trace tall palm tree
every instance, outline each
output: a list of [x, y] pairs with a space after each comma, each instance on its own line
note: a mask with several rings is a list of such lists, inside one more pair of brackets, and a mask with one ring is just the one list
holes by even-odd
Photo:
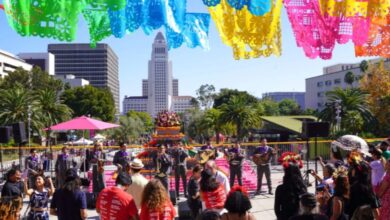
[[341, 111], [340, 116], [344, 119], [348, 112], [354, 111], [359, 114], [365, 123], [370, 123], [376, 120], [373, 115], [369, 109], [366, 99], [367, 94], [356, 88], [348, 88], [344, 90], [340, 88], [336, 88], [335, 90], [327, 92], [326, 97], [327, 95], [327, 101], [326, 106], [319, 114], [319, 118], [324, 121], [328, 121], [333, 123], [334, 125], [336, 116], [335, 102], [339, 102], [341, 107]]
[[239, 140], [243, 137], [245, 129], [247, 129], [251, 127], [256, 126], [260, 123], [260, 115], [256, 114], [256, 110], [251, 106], [246, 103], [244, 99], [239, 96], [233, 96], [228, 103], [225, 103], [220, 106], [221, 115], [220, 116], [221, 120], [225, 122], [230, 122], [236, 126], [236, 132], [238, 140]]
[[214, 131], [216, 136], [216, 140], [217, 144], [218, 144], [220, 140], [219, 135], [222, 129], [223, 124], [224, 124], [220, 117], [221, 115], [221, 111], [215, 108], [210, 108], [212, 109], [208, 109], [205, 113], [203, 123], [204, 121], [205, 125]]
[[355, 77], [353, 73], [354, 72], [349, 71], [345, 74], [344, 78], [344, 82], [351, 86], [351, 88], [354, 81], [355, 81]]
[[53, 125], [53, 124], [57, 124], [63, 121], [69, 120], [71, 118], [73, 111], [59, 99], [55, 91], [51, 89], [45, 89], [41, 90], [37, 90], [35, 94], [35, 98], [37, 102], [39, 110], [38, 111], [41, 115], [41, 119], [42, 123], [45, 127], [49, 127]]
[[37, 110], [38, 108], [37, 102], [35, 101], [33, 96], [24, 87], [17, 83], [11, 88], [7, 89], [0, 89], [0, 110], [1, 108], [0, 116], [0, 124], [7, 125], [18, 122], [23, 122], [27, 123], [28, 119], [28, 110], [30, 105], [31, 117], [30, 116], [31, 121], [31, 127], [38, 130], [43, 127]]

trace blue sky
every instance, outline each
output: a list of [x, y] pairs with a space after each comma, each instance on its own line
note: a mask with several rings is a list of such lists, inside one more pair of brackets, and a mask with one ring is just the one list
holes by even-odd
[[[190, 95], [195, 96], [195, 91], [203, 84], [213, 84], [217, 89], [226, 88], [245, 90], [260, 98], [262, 93], [280, 91], [305, 91], [305, 78], [322, 74], [322, 68], [329, 65], [347, 62], [359, 62], [364, 58], [355, 58], [353, 46], [351, 43], [336, 46], [331, 60], [311, 59], [305, 57], [302, 49], [297, 47], [286, 13], [283, 7], [282, 24], [282, 54], [279, 58], [272, 56], [268, 58], [260, 58], [248, 60], [234, 60], [231, 49], [221, 42], [213, 21], [210, 25], [210, 51], [204, 51], [200, 48], [192, 49], [184, 47], [170, 51], [169, 55], [173, 65], [173, 76], [179, 80], [179, 95]], [[119, 71], [121, 103], [124, 95], [141, 95], [141, 80], [147, 77], [147, 63], [151, 55], [151, 47], [155, 34], [148, 36], [139, 30], [121, 39], [110, 37], [102, 42], [109, 44], [117, 54], [119, 58]], [[33, 37], [21, 37], [8, 26], [4, 12], [0, 10], [0, 49], [16, 54], [22, 52], [46, 52], [48, 43], [58, 43], [58, 41]], [[89, 43], [89, 36], [85, 22], [81, 19], [75, 43]], [[189, 0], [187, 7], [188, 12], [208, 12], [201, 0]]]

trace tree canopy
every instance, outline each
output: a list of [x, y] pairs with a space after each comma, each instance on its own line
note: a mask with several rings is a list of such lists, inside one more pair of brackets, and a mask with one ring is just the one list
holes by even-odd
[[258, 99], [254, 96], [250, 94], [246, 91], [240, 91], [236, 89], [230, 89], [224, 88], [220, 90], [220, 91], [216, 96], [214, 100], [214, 108], [219, 108], [221, 105], [226, 104], [234, 97], [236, 97], [242, 100], [245, 104], [249, 105], [256, 104], [258, 101]]
[[65, 104], [69, 106], [73, 111], [73, 117], [85, 115], [100, 119], [104, 121], [113, 121], [115, 118], [115, 107], [114, 100], [112, 94], [108, 88], [103, 89], [101, 88], [97, 88], [89, 85], [84, 87], [78, 87], [66, 90], [61, 96], [61, 98]]

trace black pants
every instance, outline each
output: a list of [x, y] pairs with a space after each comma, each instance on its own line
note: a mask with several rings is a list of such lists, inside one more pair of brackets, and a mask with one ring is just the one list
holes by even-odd
[[100, 173], [98, 170], [98, 165], [94, 164], [92, 169], [93, 177], [92, 182], [93, 180], [93, 192], [96, 193], [100, 193], [105, 187], [104, 177], [104, 173]]
[[161, 177], [157, 175], [156, 174], [155, 178], [160, 180], [163, 186], [166, 188], [167, 192], [169, 192], [169, 180], [168, 175], [163, 176], [165, 177]]
[[238, 182], [239, 185], [242, 186], [242, 165], [230, 165], [230, 187], [233, 187], [235, 178], [235, 176], [237, 176]]
[[200, 199], [193, 200], [192, 198], [191, 202], [189, 198], [187, 201], [189, 207], [191, 211], [191, 215], [193, 219], [197, 219], [197, 218], [201, 211], [202, 207], [202, 205]]
[[270, 191], [272, 191], [271, 175], [270, 166], [269, 164], [265, 165], [258, 165], [257, 168], [257, 191], [260, 191], [262, 186], [262, 181], [263, 175], [264, 173], [267, 181], [268, 189]]
[[175, 178], [176, 194], [179, 198], [180, 179], [181, 177], [184, 191], [184, 195], [187, 195], [187, 189], [186, 185], [187, 181], [186, 176], [186, 170], [185, 166], [181, 165], [179, 165], [175, 167]]

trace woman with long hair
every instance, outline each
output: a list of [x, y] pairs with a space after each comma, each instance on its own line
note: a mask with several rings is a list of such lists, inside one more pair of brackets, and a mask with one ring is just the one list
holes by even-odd
[[[328, 200], [327, 209], [326, 213], [330, 220], [337, 220], [348, 219], [346, 212], [349, 198], [349, 187], [350, 187], [348, 179], [348, 172], [345, 167], [341, 166], [340, 166], [334, 174], [333, 177], [334, 183], [334, 187], [335, 185], [333, 196]], [[324, 193], [328, 193], [326, 188], [326, 192]]]
[[54, 188], [51, 178], [47, 179], [50, 185], [50, 187], [49, 188], [45, 188], [45, 177], [41, 175], [37, 175], [36, 177], [35, 175], [35, 185], [34, 189], [32, 188], [28, 189], [27, 184], [27, 180], [25, 180], [25, 185], [24, 183], [25, 190], [25, 194], [29, 196], [30, 198], [29, 204], [30, 206], [30, 210], [28, 214], [28, 220], [47, 220], [49, 219], [48, 208], [49, 197], [53, 194], [55, 189]]
[[165, 188], [162, 184], [160, 180], [156, 179], [153, 179], [145, 186], [142, 197], [141, 208], [140, 219], [143, 220], [155, 219], [164, 220], [173, 220], [176, 214], [175, 209], [173, 205], [168, 197], [168, 194]]
[[221, 218], [223, 220], [227, 220], [231, 219], [238, 220], [254, 220], [256, 219], [249, 211], [252, 207], [247, 191], [242, 187], [240, 186], [236, 186], [231, 189], [231, 190], [228, 195], [224, 206], [227, 211], [228, 209], [228, 213], [224, 213]]
[[307, 189], [301, 174], [300, 169], [303, 165], [299, 155], [294, 153], [286, 152], [279, 158], [279, 162], [283, 165], [284, 171], [283, 184], [278, 186], [275, 193], [275, 197], [274, 210], [278, 220], [286, 220], [295, 215], [298, 214], [300, 202], [299, 196], [307, 192]]
[[81, 181], [77, 174], [77, 171], [74, 169], [68, 169], [66, 172], [66, 177], [64, 185], [59, 189], [55, 191], [51, 204], [50, 210], [50, 214], [58, 216], [58, 220], [66, 220], [70, 219], [75, 220], [82, 220], [87, 218], [87, 210], [86, 197], [84, 192], [80, 190], [81, 185]]
[[226, 194], [225, 189], [223, 185], [216, 181], [216, 179], [213, 174], [212, 171], [206, 169], [202, 171], [201, 175], [200, 188], [200, 197], [204, 205], [205, 209], [212, 210], [219, 212], [223, 210], [226, 198]]
[[371, 207], [372, 212], [377, 220], [379, 216], [379, 209], [380, 205], [378, 200], [374, 193], [372, 188], [371, 181], [370, 168], [368, 163], [362, 160], [362, 158], [360, 154], [352, 152], [349, 159], [350, 169], [350, 178], [353, 182], [351, 183], [350, 192], [350, 197], [349, 216], [352, 217], [355, 211], [360, 207], [367, 205]]

